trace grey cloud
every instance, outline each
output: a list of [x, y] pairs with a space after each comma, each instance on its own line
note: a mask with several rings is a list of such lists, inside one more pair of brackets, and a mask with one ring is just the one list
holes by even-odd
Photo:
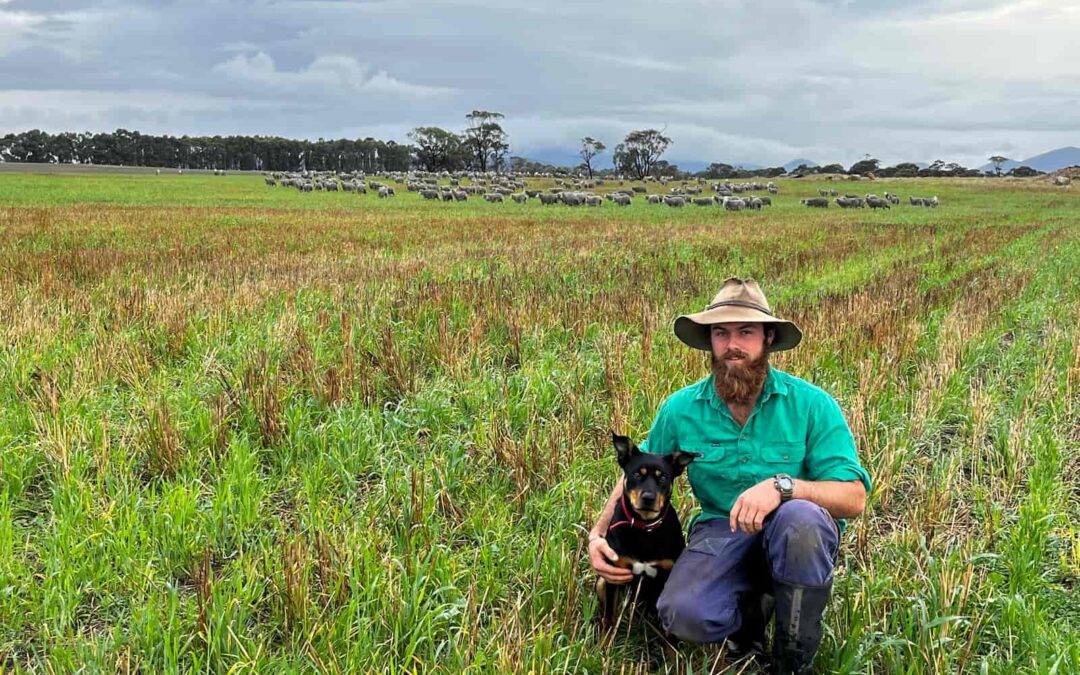
[[[782, 163], [796, 156], [849, 163], [869, 152], [887, 161], [943, 157], [974, 164], [1001, 147], [1023, 156], [1076, 141], [1075, 110], [1080, 69], [1065, 47], [1070, 28], [1080, 29], [1080, 18], [1051, 0], [977, 2], [973, 0], [857, 2], [806, 0], [784, 2], [627, 0], [617, 4], [522, 0], [350, 0], [48, 1], [12, 0], [0, 5], [0, 133], [36, 125], [49, 130], [128, 127], [159, 133], [269, 133], [301, 137], [374, 135], [402, 141], [411, 126], [437, 124], [459, 130], [469, 109], [481, 108], [504, 111], [515, 154], [558, 147], [572, 152], [580, 136], [593, 135], [614, 146], [629, 129], [666, 126], [674, 141], [671, 160]], [[979, 35], [1002, 35], [1019, 16], [1021, 42], [988, 51]], [[1008, 52], [1037, 52], [1037, 69], [1018, 68]], [[168, 105], [145, 106], [156, 94]]]

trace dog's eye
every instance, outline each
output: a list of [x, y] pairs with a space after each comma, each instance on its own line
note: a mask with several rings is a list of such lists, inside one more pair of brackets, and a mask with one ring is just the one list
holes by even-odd
[[646, 468], [642, 468], [639, 470], [639, 474], [644, 477], [648, 475], [648, 471]]

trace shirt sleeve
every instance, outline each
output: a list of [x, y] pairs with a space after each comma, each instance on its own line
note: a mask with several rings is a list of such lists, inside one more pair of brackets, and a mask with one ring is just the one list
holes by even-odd
[[853, 436], [838, 404], [830, 395], [824, 394], [813, 403], [809, 422], [806, 446], [807, 450], [805, 465], [809, 480], [851, 481], [860, 479], [869, 495], [872, 486], [869, 474], [861, 465], [858, 458]]
[[675, 430], [675, 421], [673, 411], [673, 397], [669, 396], [660, 406], [646, 439], [639, 444], [640, 451], [658, 454], [669, 454], [678, 448]]

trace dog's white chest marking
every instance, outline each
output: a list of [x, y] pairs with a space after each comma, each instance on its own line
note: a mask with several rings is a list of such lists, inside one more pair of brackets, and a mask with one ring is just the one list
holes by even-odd
[[635, 561], [632, 565], [632, 570], [633, 574], [638, 575], [644, 574], [652, 579], [657, 576], [658, 570], [654, 563], [648, 563]]

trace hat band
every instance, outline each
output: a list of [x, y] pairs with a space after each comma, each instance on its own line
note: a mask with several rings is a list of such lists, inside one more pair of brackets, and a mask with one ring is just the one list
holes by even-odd
[[770, 310], [755, 303], [738, 300], [726, 300], [710, 304], [706, 309], [706, 311], [725, 306], [736, 306], [753, 309], [764, 313], [770, 316], [774, 316]]

